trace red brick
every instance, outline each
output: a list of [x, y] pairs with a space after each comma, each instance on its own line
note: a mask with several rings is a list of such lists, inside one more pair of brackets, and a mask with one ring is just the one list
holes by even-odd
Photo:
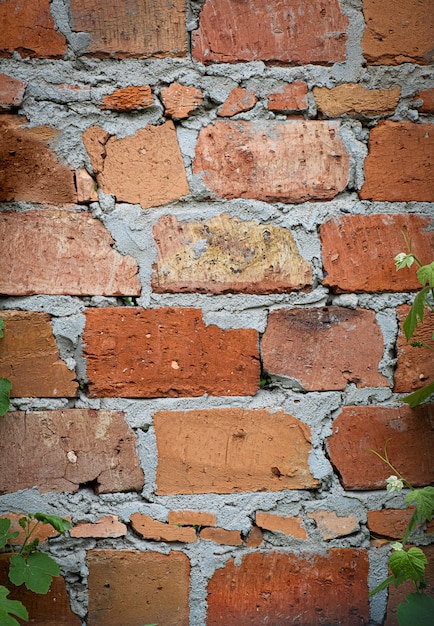
[[358, 84], [351, 83], [338, 86], [331, 89], [314, 87], [313, 92], [317, 105], [319, 111], [329, 117], [338, 117], [344, 114], [355, 116], [385, 116], [393, 114], [399, 100], [401, 88], [399, 87], [384, 89], [366, 89]]
[[[19, 537], [10, 540], [11, 545], [22, 545], [25, 540], [25, 534], [23, 529], [19, 524], [19, 520], [27, 513], [1, 513], [0, 517], [9, 519], [12, 522], [8, 532], [19, 532]], [[54, 529], [51, 525], [39, 523], [35, 526], [35, 530], [32, 533], [32, 539], [38, 539], [39, 543], [43, 543], [49, 538], [61, 535], [58, 531]]]
[[379, 215], [354, 215], [331, 219], [320, 227], [324, 269], [326, 274], [323, 284], [329, 286], [336, 292], [349, 292], [408, 291], [421, 289], [417, 278], [415, 266], [397, 271], [394, 259], [397, 254], [407, 249], [402, 232], [411, 241], [413, 252], [421, 259], [426, 259], [427, 263], [431, 257], [434, 246], [434, 232], [429, 230], [431, 219], [411, 214], [383, 214]]
[[413, 507], [406, 509], [387, 509], [368, 511], [367, 524], [369, 530], [372, 536], [377, 537], [379, 536], [391, 539], [401, 539], [404, 535], [406, 529], [414, 511]]
[[246, 61], [260, 61], [298, 65], [313, 63], [328, 65], [337, 62], [345, 61], [345, 47], [347, 35], [348, 21], [337, 0], [324, 0], [320, 2], [307, 3], [303, 0], [283, 0], [278, 3], [268, 4], [260, 0], [248, 0], [242, 3], [231, 0], [206, 0], [200, 15], [199, 29], [193, 33], [193, 56], [195, 60], [205, 63], [219, 62], [232, 63]]
[[230, 117], [242, 112], [252, 109], [255, 105], [258, 99], [254, 91], [239, 87], [232, 89], [227, 99], [217, 113], [218, 116], [226, 117]]
[[184, 527], [160, 522], [147, 515], [139, 513], [133, 513], [130, 518], [133, 529], [141, 536], [146, 539], [150, 540], [170, 542], [180, 542], [184, 543], [193, 542], [197, 542], [196, 530], [191, 527]]
[[307, 539], [307, 535], [302, 523], [302, 519], [297, 516], [292, 516], [286, 517], [272, 513], [268, 513], [257, 510], [255, 519], [257, 526], [265, 530], [280, 532], [288, 536], [291, 536], [297, 539]]
[[434, 88], [422, 90], [414, 98], [413, 102], [422, 101], [422, 105], [418, 106], [419, 113], [434, 113]]
[[123, 623], [129, 626], [140, 626], [151, 623], [160, 624], [164, 626], [189, 626], [189, 588], [190, 564], [186, 555], [180, 552], [170, 551], [168, 555], [150, 551], [143, 552], [132, 550], [92, 550], [87, 553], [87, 563], [89, 570], [89, 601], [88, 626], [120, 626], [120, 615]]
[[246, 410], [236, 408], [188, 411], [160, 411], [155, 414], [154, 421], [158, 452], [157, 483], [159, 495], [190, 493], [231, 493], [245, 491], [279, 491], [287, 489], [298, 489], [315, 488], [319, 484], [310, 473], [308, 459], [311, 449], [309, 428], [291, 415], [283, 413], [271, 413], [265, 410]]
[[247, 548], [256, 548], [260, 546], [262, 544], [263, 540], [263, 535], [261, 529], [254, 525], [247, 540], [246, 539], [246, 544], [245, 544]]
[[0, 421], [0, 437], [4, 450], [0, 458], [0, 466], [2, 478], [1, 493], [10, 493], [18, 490], [36, 487], [41, 491], [76, 492], [84, 483], [94, 483], [96, 493], [105, 493], [134, 490], [140, 490], [143, 486], [143, 476], [136, 450], [136, 437], [127, 424], [121, 412], [105, 410], [69, 409], [64, 411], [8, 412]]
[[77, 202], [80, 204], [88, 204], [92, 202], [98, 201], [98, 196], [96, 188], [96, 182], [84, 168], [75, 171], [75, 181], [77, 192]]
[[403, 329], [403, 324], [407, 315], [411, 308], [405, 304], [397, 308], [398, 319], [400, 326], [397, 342], [397, 355], [398, 357], [396, 369], [394, 375], [394, 391], [397, 393], [407, 393], [415, 390], [434, 381], [434, 352], [424, 347], [413, 347], [410, 342], [419, 340], [434, 348], [433, 336], [434, 328], [434, 312], [426, 311], [423, 324], [419, 323], [415, 335], [407, 342]]
[[140, 203], [143, 208], [159, 206], [178, 199], [189, 192], [184, 166], [176, 135], [176, 131], [172, 121], [159, 126], [149, 126], [139, 130], [132, 136], [119, 139], [98, 127], [90, 127], [83, 135], [83, 141], [88, 153], [99, 185], [105, 193], [115, 195], [118, 202]]
[[434, 184], [432, 174], [432, 170], [434, 162], [434, 124], [418, 124], [410, 122], [397, 122], [383, 121], [370, 131], [369, 152], [365, 162], [365, 182], [360, 192], [360, 198], [382, 201], [434, 201]]
[[0, 144], [0, 159], [2, 166], [0, 173], [0, 201], [23, 201], [47, 203], [58, 205], [76, 202], [76, 195], [73, 171], [58, 161], [56, 156], [49, 145], [58, 133], [52, 129], [45, 127], [26, 128], [27, 121], [23, 116], [2, 115], [0, 119], [0, 133], [2, 137]]
[[339, 516], [333, 511], [319, 510], [309, 514], [308, 517], [314, 520], [322, 537], [326, 541], [351, 534], [359, 530], [359, 519], [353, 516]]
[[20, 106], [22, 102], [27, 83], [4, 74], [0, 74], [0, 111], [7, 111]]
[[[0, 238], [3, 242], [3, 253], [0, 259], [0, 292], [12, 296], [23, 296], [41, 293], [54, 295], [58, 294], [77, 295], [140, 295], [141, 287], [138, 278], [138, 267], [136, 261], [130, 257], [122, 255], [113, 248], [114, 241], [101, 222], [86, 212], [74, 212], [66, 210], [44, 208], [40, 210], [34, 210], [16, 213], [7, 211], [0, 213]], [[22, 254], [22, 249], [26, 249], [26, 255]]]
[[426, 404], [411, 410], [406, 404], [396, 408], [377, 406], [345, 406], [334, 421], [332, 435], [328, 441], [331, 462], [340, 474], [341, 481], [345, 489], [385, 489], [385, 479], [394, 472], [375, 455], [371, 449], [383, 455], [385, 442], [391, 464], [414, 486], [429, 485], [434, 481], [434, 470], [432, 462], [432, 451], [434, 447], [434, 404]]
[[360, 309], [356, 310], [332, 306], [312, 309], [277, 309], [269, 314], [267, 327], [262, 342], [263, 366], [268, 373], [297, 379], [306, 391], [343, 390], [349, 382], [355, 383], [357, 387], [388, 387], [387, 379], [377, 371], [383, 355], [383, 338], [373, 311]]
[[183, 510], [179, 511], [169, 511], [168, 516], [168, 520], [169, 524], [175, 524], [206, 527], [212, 527], [216, 525], [216, 516], [213, 514], [203, 512], [199, 512], [187, 510]]
[[72, 397], [76, 395], [78, 385], [75, 379], [75, 372], [69, 370], [64, 362], [59, 359], [58, 349], [52, 331], [49, 314], [15, 311], [3, 311], [1, 316], [5, 324], [4, 336], [1, 340], [0, 363], [0, 377], [8, 378], [12, 383], [11, 397]]
[[152, 282], [154, 292], [258, 293], [286, 292], [305, 288], [312, 284], [312, 268], [299, 254], [290, 230], [269, 225], [259, 225], [255, 222], [241, 221], [223, 214], [204, 222], [179, 222], [175, 216], [168, 215], [161, 217], [152, 230], [158, 249], [158, 255]]
[[203, 100], [203, 96], [201, 91], [193, 87], [184, 86], [179, 84], [173, 84], [167, 88], [163, 88], [161, 91], [162, 100], [165, 108], [165, 114], [176, 119], [180, 119], [188, 117], [194, 110], [200, 106]]
[[0, 57], [8, 57], [15, 51], [23, 57], [52, 58], [61, 58], [67, 49], [65, 36], [58, 32], [50, 11], [50, 0], [3, 0], [0, 4], [0, 23], [2, 27], [0, 31]]
[[299, 555], [271, 551], [266, 553], [256, 552], [245, 555], [239, 567], [234, 564], [234, 559], [230, 559], [223, 569], [217, 570], [208, 585], [208, 615], [207, 626], [258, 626], [265, 623], [269, 626], [281, 626], [285, 623], [316, 624], [344, 624], [348, 626], [360, 626], [369, 624], [369, 610], [367, 581], [368, 573], [368, 558], [365, 550], [349, 549], [332, 549], [324, 555]]
[[169, 308], [149, 309], [120, 307], [107, 309], [87, 309], [86, 314], [86, 326], [83, 339], [87, 361], [87, 374], [90, 381], [89, 391], [92, 396], [123, 397], [167, 397], [211, 395], [252, 395], [257, 391], [259, 383], [258, 333], [250, 328], [224, 331], [213, 325], [205, 327], [201, 311], [193, 308]]
[[[81, 626], [82, 622], [80, 618], [72, 612], [64, 578], [61, 576], [53, 578], [50, 588], [47, 594], [38, 594], [26, 589], [24, 585], [17, 587], [13, 585], [8, 585], [10, 592], [7, 600], [17, 600], [22, 602], [28, 611], [30, 620], [27, 622], [37, 626]], [[9, 567], [10, 554], [0, 554], [0, 584], [5, 584]], [[19, 621], [22, 624], [28, 623]]]
[[282, 122], [273, 120], [241, 121], [225, 121], [221, 120], [200, 130], [193, 170], [195, 174], [202, 174], [205, 183], [214, 194], [226, 198], [242, 197], [267, 201], [298, 202], [315, 199], [320, 200], [331, 199], [346, 188], [349, 170], [349, 156], [339, 135], [339, 125], [333, 122], [294, 120]]
[[70, 531], [71, 537], [78, 538], [118, 538], [127, 535], [127, 529], [126, 525], [119, 521], [118, 516], [106, 516], [101, 518], [96, 523], [83, 523], [75, 525]]
[[104, 0], [70, 0], [73, 27], [75, 31], [86, 33], [91, 36], [85, 53], [90, 56], [123, 58], [134, 57], [139, 58], [173, 56], [186, 56], [186, 0], [174, 0], [168, 3], [163, 0], [125, 0], [121, 2], [108, 2]]
[[433, 59], [433, 38], [434, 20], [431, 0], [409, 0], [405, 2], [398, 0], [364, 0], [363, 9], [366, 25], [362, 40], [363, 53], [369, 64], [394, 65], [406, 63], [430, 64]]
[[110, 110], [126, 112], [153, 106], [153, 100], [150, 85], [143, 85], [141, 86], [131, 86], [122, 89], [118, 89], [103, 98], [101, 106], [102, 110]]
[[213, 541], [213, 542], [224, 545], [231, 545], [233, 546], [242, 545], [243, 543], [241, 536], [241, 532], [236, 530], [227, 530], [219, 528], [206, 528], [200, 531], [200, 538], [203, 540]]
[[292, 112], [297, 111], [302, 111], [306, 110], [308, 105], [307, 100], [307, 94], [308, 88], [306, 83], [297, 80], [296, 82], [285, 85], [274, 92], [267, 95], [268, 103], [268, 109], [272, 111]]

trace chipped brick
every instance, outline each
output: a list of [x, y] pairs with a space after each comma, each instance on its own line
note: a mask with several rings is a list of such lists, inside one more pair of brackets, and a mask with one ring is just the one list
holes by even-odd
[[127, 535], [127, 529], [126, 525], [119, 521], [118, 516], [112, 515], [103, 517], [94, 523], [83, 523], [75, 525], [70, 531], [71, 537], [78, 538], [118, 538]]
[[274, 532], [279, 532], [297, 539], [307, 539], [307, 535], [305, 530], [303, 527], [301, 518], [297, 516], [288, 516], [290, 517], [283, 516], [273, 513], [268, 513], [260, 511], [256, 511], [256, 523], [260, 528]]
[[77, 202], [80, 204], [88, 204], [92, 202], [98, 201], [98, 196], [96, 188], [96, 182], [84, 168], [75, 171], [75, 181], [77, 192]]
[[434, 113], [434, 88], [423, 90], [416, 95], [413, 101], [415, 103], [422, 102], [418, 106], [419, 113], [427, 114]]
[[307, 94], [308, 88], [306, 83], [297, 80], [296, 82], [284, 85], [272, 93], [267, 95], [268, 102], [267, 106], [270, 111], [278, 111], [286, 113], [301, 111], [306, 110], [308, 105], [307, 100]]
[[414, 511], [414, 507], [406, 509], [387, 509], [368, 511], [367, 518], [367, 525], [371, 535], [376, 537], [380, 536], [389, 538], [390, 539], [401, 539], [404, 535], [406, 529]]
[[400, 305], [397, 309], [399, 324], [399, 331], [397, 341], [397, 365], [394, 374], [394, 392], [399, 393], [408, 393], [416, 390], [427, 384], [431, 384], [434, 380], [434, 351], [421, 347], [413, 347], [410, 342], [414, 341], [422, 342], [434, 348], [433, 336], [434, 326], [434, 313], [426, 309], [423, 323], [419, 322], [415, 333], [409, 342], [407, 342], [403, 329], [404, 322], [410, 310], [409, 305]]
[[133, 513], [130, 518], [133, 529], [140, 535], [146, 539], [150, 540], [172, 542], [180, 542], [185, 543], [198, 541], [195, 530], [191, 527], [183, 527], [172, 524], [168, 524], [160, 522], [147, 515], [139, 513]]
[[166, 115], [176, 119], [182, 119], [188, 117], [194, 110], [200, 106], [203, 100], [202, 92], [198, 89], [193, 87], [184, 86], [176, 83], [167, 88], [162, 88], [161, 93], [162, 99]]
[[213, 514], [188, 510], [182, 510], [180, 511], [169, 511], [168, 516], [168, 520], [169, 524], [179, 524], [187, 526], [191, 526], [212, 527], [216, 525], [216, 516]]
[[241, 532], [236, 530], [227, 530], [219, 528], [204, 528], [200, 533], [200, 538], [203, 540], [213, 541], [215, 543], [226, 545], [231, 545], [233, 546], [242, 545], [243, 543], [241, 536]]
[[14, 78], [5, 74], [0, 74], [0, 111], [8, 111], [14, 108], [17, 108], [21, 105], [27, 83], [23, 81]]
[[226, 100], [217, 113], [218, 116], [225, 117], [231, 117], [241, 112], [248, 111], [254, 107], [258, 99], [254, 91], [239, 87], [232, 89]]
[[126, 112], [149, 107], [153, 105], [153, 100], [150, 85], [144, 85], [140, 86], [130, 86], [126, 88], [116, 90], [102, 99], [101, 109], [106, 110], [111, 110], [123, 112]]
[[359, 520], [353, 516], [339, 516], [333, 511], [319, 510], [308, 514], [308, 517], [314, 520], [322, 536], [325, 541], [352, 534], [360, 529]]
[[385, 116], [393, 114], [398, 103], [401, 91], [400, 87], [384, 89], [365, 89], [360, 84], [351, 83], [338, 86], [333, 89], [314, 87], [313, 92], [317, 105], [319, 111], [329, 117], [337, 117], [346, 114], [352, 116]]

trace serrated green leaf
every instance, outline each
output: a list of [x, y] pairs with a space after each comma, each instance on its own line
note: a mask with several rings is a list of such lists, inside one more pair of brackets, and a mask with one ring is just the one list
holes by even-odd
[[8, 544], [10, 539], [14, 539], [19, 536], [19, 532], [15, 531], [10, 533], [9, 529], [11, 525], [11, 521], [7, 518], [0, 518], [0, 548], [4, 548]]
[[434, 487], [428, 486], [421, 489], [414, 490], [409, 492], [406, 497], [406, 506], [408, 507], [415, 503], [416, 507], [408, 526], [409, 532], [413, 530], [416, 525], [424, 523], [426, 521], [431, 521], [434, 509]]
[[416, 407], [424, 402], [434, 393], [434, 380], [432, 382], [406, 396], [402, 397], [402, 401], [408, 404], [412, 408]]
[[69, 520], [53, 515], [46, 514], [42, 513], [36, 513], [34, 517], [37, 520], [42, 523], [51, 525], [54, 529], [63, 534], [72, 528], [72, 524]]
[[27, 610], [21, 602], [17, 600], [11, 600], [7, 598], [10, 592], [6, 587], [0, 585], [0, 622], [1, 626], [19, 626], [19, 622], [11, 615], [14, 615], [25, 621], [29, 619]]
[[429, 287], [434, 287], [434, 260], [431, 264], [420, 267], [417, 271], [417, 275], [418, 279], [422, 286], [429, 285]]
[[430, 287], [426, 287], [417, 294], [409, 312], [404, 322], [403, 327], [404, 332], [407, 342], [412, 337], [417, 327], [418, 323], [418, 318], [422, 324], [424, 320], [424, 309], [427, 296], [430, 290]]
[[429, 562], [421, 549], [416, 547], [412, 547], [408, 551], [402, 550], [395, 551], [390, 555], [389, 564], [395, 579], [394, 581], [396, 587], [408, 580], [411, 580], [415, 582], [424, 582], [425, 578], [425, 565]]
[[40, 552], [31, 553], [26, 559], [19, 554], [12, 556], [10, 562], [9, 578], [13, 584], [18, 586], [24, 584], [30, 590], [36, 593], [43, 594], [47, 593], [51, 584], [53, 577], [60, 574], [59, 566], [51, 557], [44, 553]]
[[9, 410], [10, 404], [10, 392], [12, 385], [8, 379], [4, 378], [0, 378], [0, 416], [3, 416]]
[[388, 587], [395, 579], [393, 575], [391, 576], [390, 576], [384, 580], [375, 588], [369, 593], [369, 597], [371, 597], [377, 593]]
[[434, 613], [434, 599], [425, 593], [411, 593], [406, 598], [406, 603], [399, 604], [397, 608], [397, 617], [399, 626], [432, 626]]

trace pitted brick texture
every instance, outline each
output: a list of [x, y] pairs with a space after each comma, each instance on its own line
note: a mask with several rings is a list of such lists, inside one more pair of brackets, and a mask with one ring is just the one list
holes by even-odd
[[267, 105], [269, 110], [274, 111], [288, 112], [302, 111], [306, 110], [308, 105], [307, 98], [308, 87], [306, 83], [297, 80], [296, 82], [285, 85], [274, 92], [267, 95], [268, 104]]
[[184, 86], [179, 84], [172, 84], [170, 87], [162, 89], [161, 93], [166, 115], [176, 119], [180, 119], [188, 117], [192, 112], [200, 106], [203, 100], [203, 96], [201, 91], [193, 87]]
[[410, 310], [409, 305], [401, 305], [397, 309], [399, 324], [399, 330], [397, 342], [397, 364], [394, 375], [394, 391], [398, 393], [409, 393], [417, 389], [434, 381], [434, 352], [424, 347], [415, 347], [410, 344], [414, 341], [418, 341], [434, 348], [433, 334], [434, 330], [434, 312], [426, 310], [424, 316], [424, 321], [422, 324], [419, 319], [415, 333], [408, 343], [403, 330], [403, 324]]
[[228, 97], [216, 115], [223, 117], [230, 117], [244, 111], [248, 111], [254, 107], [258, 99], [254, 91], [246, 89], [240, 87], [236, 87], [230, 92]]
[[353, 116], [385, 116], [393, 114], [399, 100], [401, 90], [400, 86], [387, 89], [373, 89], [369, 90], [357, 84], [352, 83], [338, 86], [330, 89], [326, 88], [314, 87], [313, 92], [319, 111], [329, 117], [337, 117], [345, 114]]
[[143, 85], [141, 86], [132, 86], [125, 88], [116, 90], [103, 98], [101, 106], [102, 110], [106, 110], [122, 111], [126, 112], [149, 107], [153, 105], [153, 101], [151, 89], [148, 85]]

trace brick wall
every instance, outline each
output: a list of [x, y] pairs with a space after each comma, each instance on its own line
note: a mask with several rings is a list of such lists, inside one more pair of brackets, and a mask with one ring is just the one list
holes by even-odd
[[44, 537], [44, 548], [56, 557], [63, 572], [47, 597], [26, 598], [33, 622], [40, 625], [135, 626], [156, 622], [160, 626], [279, 626], [286, 624], [394, 625], [401, 589], [368, 599], [368, 591], [387, 575], [388, 546], [369, 536], [389, 537], [408, 520], [401, 496], [385, 495], [388, 470], [368, 449], [381, 451], [387, 438], [393, 463], [415, 486], [433, 483], [434, 404], [412, 411], [398, 399], [434, 377], [434, 359], [404, 343], [401, 325], [418, 285], [413, 271], [395, 272], [393, 257], [405, 248], [400, 230], [412, 239], [414, 251], [428, 264], [432, 259], [434, 129], [433, 14], [430, 0], [172, 0], [4, 0], [0, 4], [0, 154], [1, 309], [6, 331], [0, 345], [0, 375], [12, 380], [12, 409], [0, 422], [0, 515], [40, 510], [71, 518], [74, 526], [68, 538]]

